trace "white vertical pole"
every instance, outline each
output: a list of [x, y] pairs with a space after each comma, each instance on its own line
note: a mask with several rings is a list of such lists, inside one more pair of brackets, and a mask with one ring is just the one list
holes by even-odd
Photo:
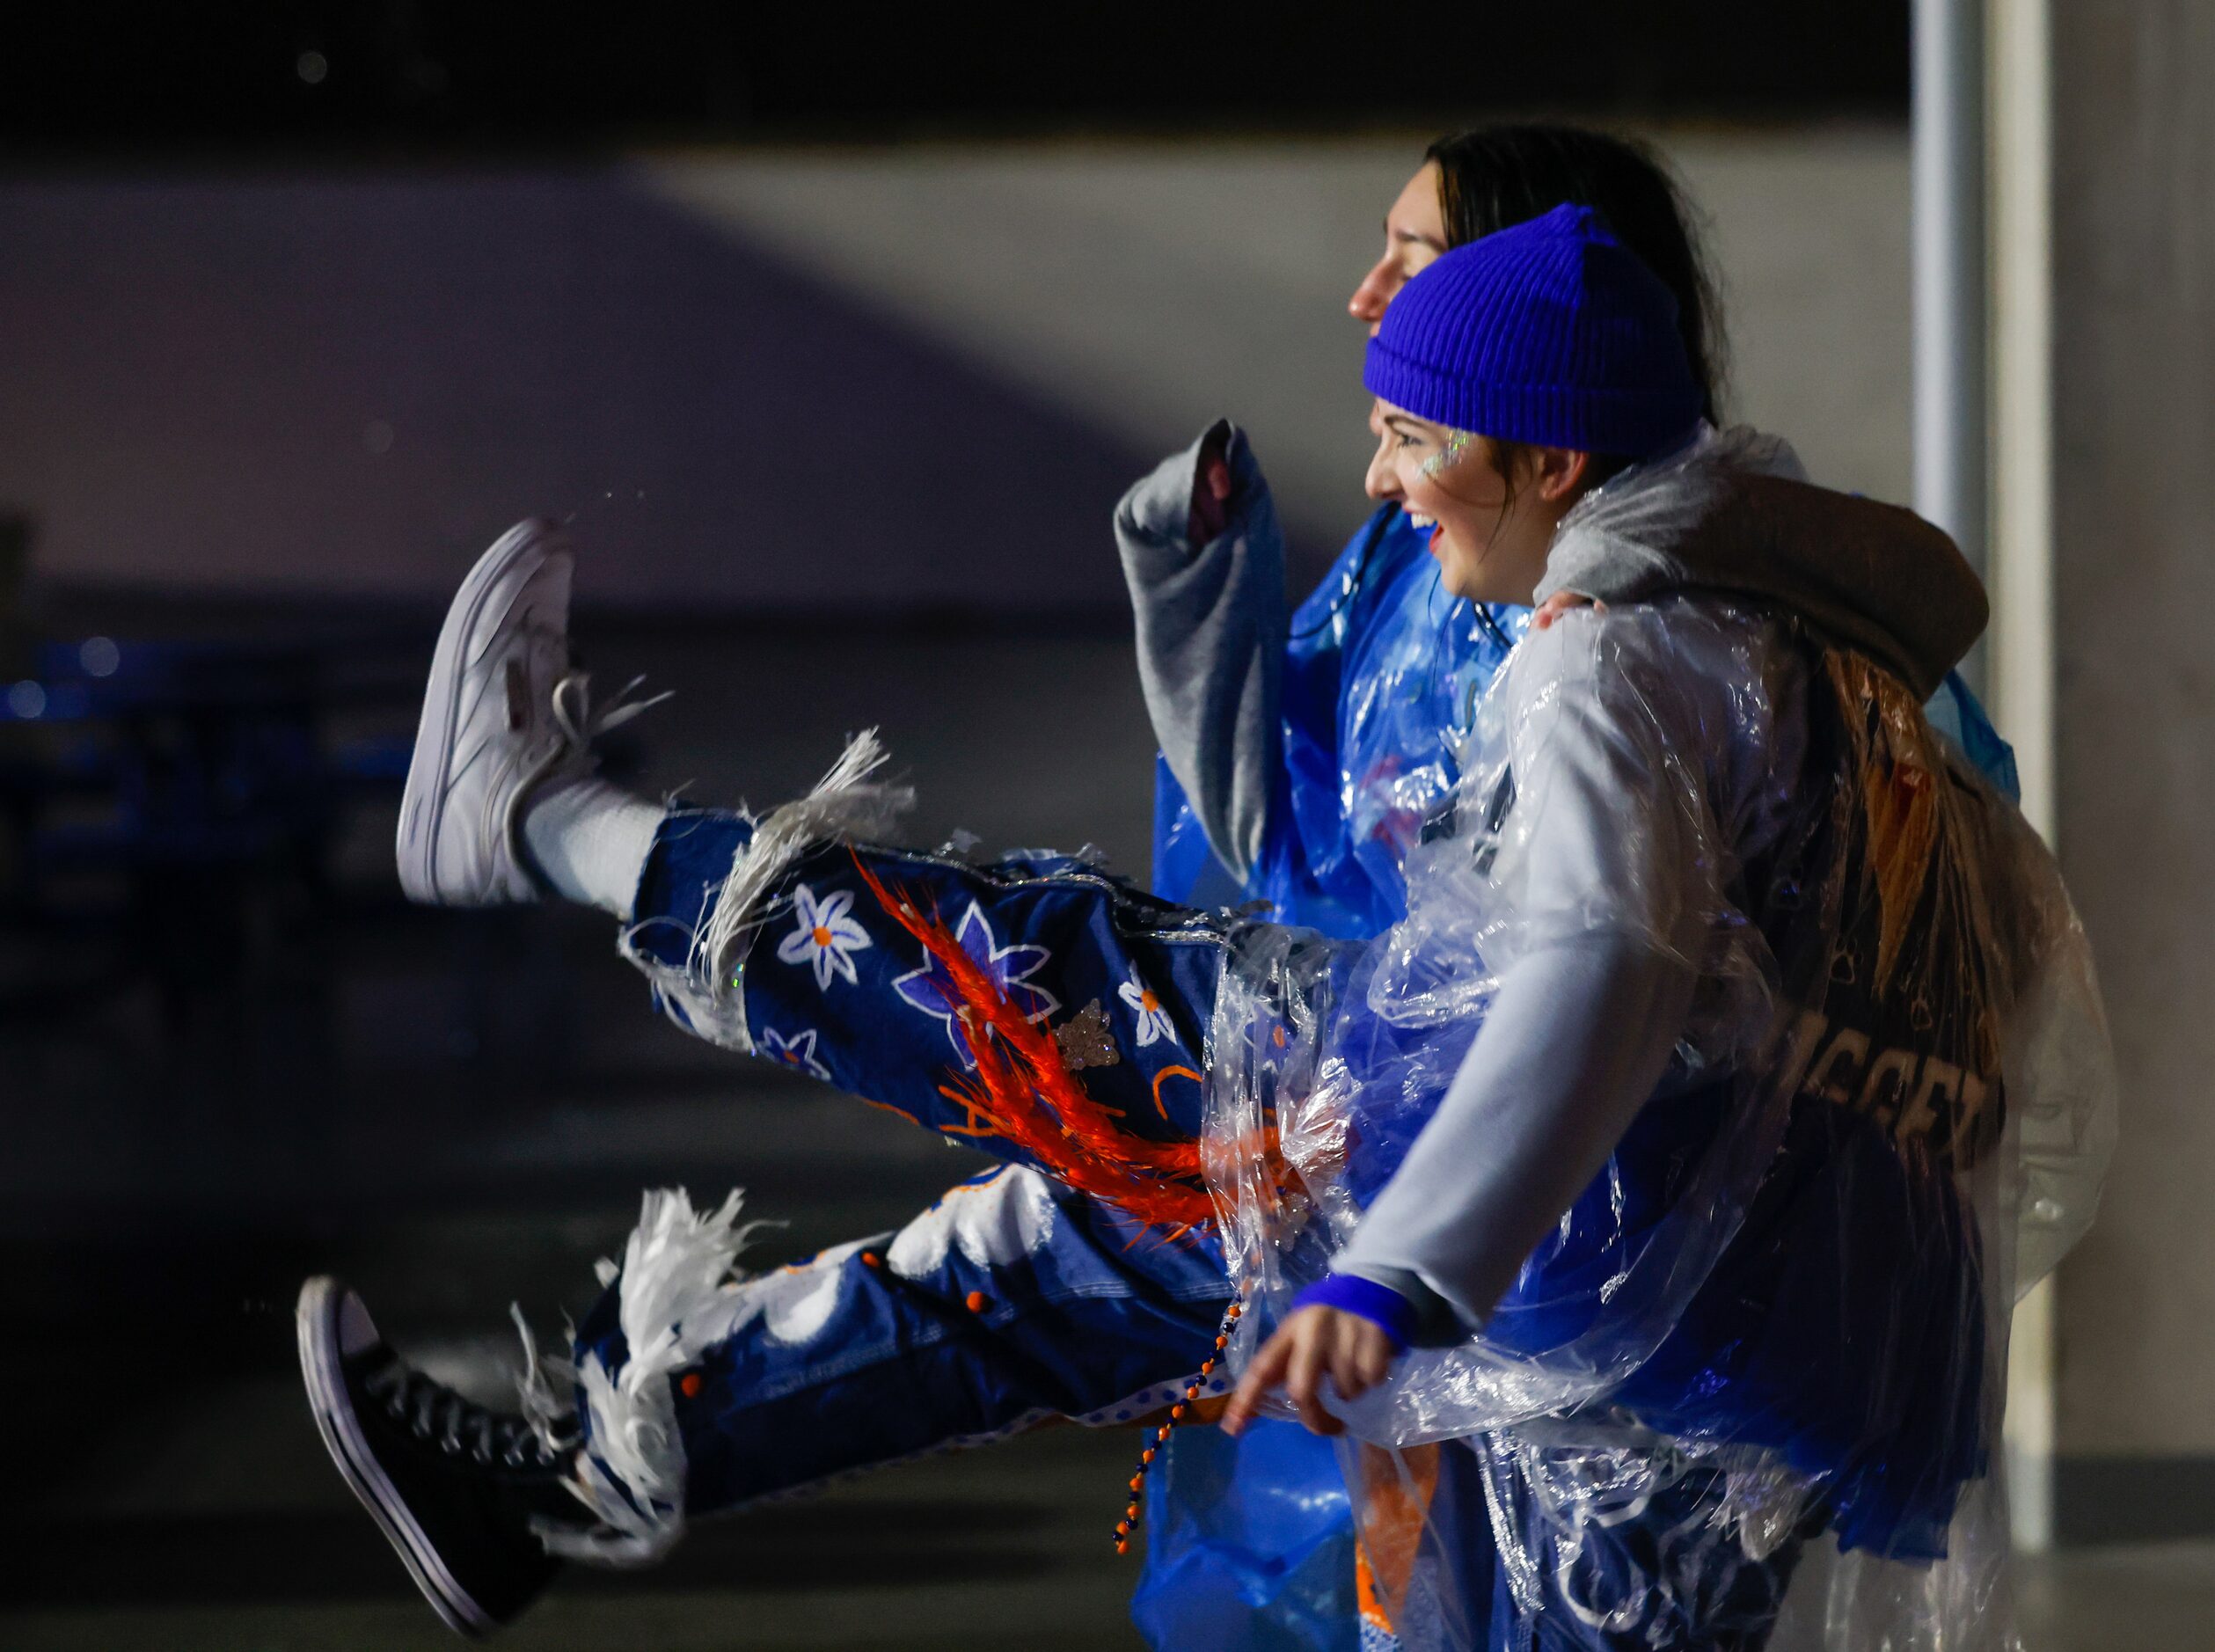
[[2051, 91], [2049, 0], [1991, 0], [1992, 273], [1992, 520], [1988, 574], [1992, 594], [1991, 698], [2001, 727], [2015, 747], [2026, 818], [2051, 845], [2055, 840], [2053, 542]]
[[1983, 0], [1914, 0], [1912, 45], [1913, 439], [1916, 509], [1955, 537], [1970, 559], [1981, 568], [1986, 547], [1985, 282]]
[[[1985, 48], [1986, 0], [1914, 0], [1912, 51], [1915, 490], [1918, 512], [1950, 532], [1992, 582], [1995, 610], [1991, 647], [1995, 721], [2016, 745], [2030, 820], [2050, 835], [2052, 822], [2050, 270], [2050, 75], [2045, 0], [1990, 0], [1991, 55]], [[2012, 1330], [2006, 1444], [2014, 1522], [2019, 1546], [2043, 1551], [2053, 1540], [2052, 1466], [2055, 1440], [2053, 1301], [2050, 1283], [2022, 1303]], [[1994, 243], [1986, 242], [1987, 139], [1993, 180]], [[1988, 64], [1993, 121], [1985, 121]], [[1988, 385], [1987, 342], [1996, 372]]]
[[[1987, 566], [1993, 605], [1988, 680], [1995, 720], [2015, 747], [2026, 817], [2051, 844], [2055, 832], [2052, 431], [2051, 74], [2049, 0], [1990, 0], [1992, 326], [1992, 536]], [[2050, 1279], [2024, 1300], [2014, 1315], [2008, 1385], [2007, 1448], [2016, 1545], [2032, 1552], [2051, 1547], [2054, 1532], [2052, 1470], [2057, 1443], [2055, 1286]]]

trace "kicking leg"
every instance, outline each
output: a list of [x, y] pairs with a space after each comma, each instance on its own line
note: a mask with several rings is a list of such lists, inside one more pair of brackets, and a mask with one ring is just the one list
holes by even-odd
[[591, 737], [642, 707], [591, 713], [584, 676], [571, 669], [566, 637], [571, 557], [555, 529], [527, 522], [493, 545], [462, 585], [440, 636], [403, 804], [398, 846], [402, 884], [413, 900], [453, 905], [530, 899], [550, 888], [625, 917], [624, 949], [649, 976], [671, 1016], [699, 1035], [804, 1071], [1008, 1158], [1035, 1159], [991, 1102], [996, 1064], [977, 1059], [984, 1044], [1020, 1051], [1029, 1028], [1051, 1038], [1050, 1064], [1077, 1073], [1118, 1126], [1142, 1138], [1188, 1144], [1198, 1134], [1200, 1077], [1231, 919], [1161, 903], [1072, 859], [1041, 857], [976, 868], [947, 857], [844, 847], [887, 831], [904, 794], [870, 778], [882, 755], [865, 735], [811, 795], [760, 818], [705, 809], [669, 813], [592, 778]]
[[[577, 1348], [581, 1425], [565, 1422], [542, 1392], [537, 1438], [590, 1514], [581, 1534], [533, 1503], [546, 1477], [484, 1506], [505, 1554], [517, 1529], [603, 1559], [650, 1559], [680, 1532], [684, 1517], [900, 1456], [1009, 1432], [1053, 1415], [1111, 1422], [1173, 1400], [1208, 1359], [1229, 1290], [1196, 1155], [1214, 1003], [1235, 921], [1163, 903], [1071, 860], [1043, 857], [976, 868], [954, 858], [848, 847], [882, 829], [893, 794], [870, 783], [874, 748], [860, 742], [815, 793], [759, 820], [708, 810], [672, 813], [590, 787], [591, 716], [566, 650], [567, 557], [549, 529], [528, 523], [493, 547], [466, 583], [442, 636], [399, 828], [402, 879], [413, 898], [464, 905], [535, 897], [543, 881], [625, 917], [625, 950], [647, 972], [669, 1012], [701, 1035], [794, 1066], [1012, 1162], [1015, 1168], [951, 1196], [881, 1248], [850, 1246], [765, 1279], [735, 1283], [735, 1203], [702, 1217], [679, 1195], [651, 1195], [622, 1269]], [[342, 1314], [303, 1298], [303, 1356], [327, 1443], [450, 1622], [485, 1627], [537, 1587], [498, 1575], [472, 1592], [473, 1609], [435, 1593], [449, 1552], [387, 1464], [424, 1443], [363, 1422], [377, 1400]], [[482, 1483], [440, 1438], [426, 1496], [481, 1503]], [[409, 1372], [400, 1382], [428, 1428], [457, 1400]], [[581, 1427], [587, 1450], [563, 1445], [567, 1427]]]
[[1215, 1341], [1231, 1292], [1212, 1243], [1192, 1234], [1173, 1240], [1025, 1166], [1004, 1166], [957, 1187], [905, 1227], [751, 1279], [732, 1281], [726, 1261], [735, 1212], [696, 1216], [678, 1195], [652, 1195], [619, 1276], [579, 1329], [576, 1361], [584, 1442], [574, 1479], [599, 1527], [555, 1538], [562, 1553], [621, 1564], [656, 1559], [681, 1534], [686, 1519], [937, 1450], [987, 1444], [1056, 1418], [1098, 1425], [1129, 1423], [1181, 1401], [1189, 1384], [1219, 1393]]
[[801, 1071], [1005, 1158], [1035, 1159], [991, 1116], [991, 1053], [1020, 1049], [1028, 1028], [1046, 1036], [1047, 1054], [1129, 1135], [1166, 1144], [1195, 1139], [1216, 997], [1235, 920], [1161, 903], [1079, 862], [1047, 857], [978, 866], [933, 854], [815, 843], [787, 855], [779, 874], [747, 887], [776, 816], [758, 827], [726, 813], [679, 811], [665, 819], [645, 866], [625, 948], [653, 980], [663, 1008], [690, 1030]]
[[655, 1561], [681, 1536], [688, 1519], [936, 1450], [989, 1444], [1056, 1418], [1102, 1426], [1133, 1422], [1180, 1402], [1193, 1386], [1220, 1393], [1217, 1339], [1230, 1293], [1220, 1256], [1203, 1235], [1169, 1237], [1025, 1167], [1005, 1166], [957, 1187], [905, 1227], [750, 1279], [734, 1278], [733, 1257], [743, 1242], [734, 1200], [714, 1214], [696, 1214], [681, 1194], [650, 1195], [620, 1270], [577, 1334], [574, 1367], [578, 1418], [533, 1363], [525, 1416], [489, 1412], [408, 1367], [381, 1339], [359, 1297], [328, 1277], [307, 1283], [297, 1315], [303, 1377], [320, 1433], [340, 1470], [449, 1626], [480, 1636], [515, 1619], [544, 1588], [565, 1555], [623, 1566]]

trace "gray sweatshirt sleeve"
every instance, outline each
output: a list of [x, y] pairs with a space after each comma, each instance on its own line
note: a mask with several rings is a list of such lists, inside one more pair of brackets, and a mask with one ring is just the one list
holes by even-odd
[[1512, 669], [1519, 810], [1529, 807], [1527, 904], [1534, 914], [1581, 915], [1575, 922], [1534, 925], [1547, 935], [1505, 969], [1480, 1034], [1436, 1112], [1334, 1266], [1401, 1289], [1393, 1276], [1414, 1276], [1468, 1327], [1481, 1325], [1536, 1245], [1601, 1168], [1660, 1078], [1692, 1007], [1703, 935], [1717, 899], [1701, 844], [1712, 827], [1685, 815], [1699, 804], [1659, 768], [1661, 732], [1651, 727], [1647, 705], [1611, 705], [1591, 658], [1598, 616], [1573, 616], [1526, 642]]
[[1444, 1302], [1466, 1327], [1480, 1326], [1535, 1246], [1600, 1170], [1659, 1080], [1692, 1003], [1696, 976], [1690, 969], [1619, 937], [1596, 937], [1537, 954], [1521, 962], [1501, 984], [1479, 1040], [1402, 1166], [1371, 1207], [1333, 1270], [1372, 1277], [1428, 1305], [1389, 1276], [1403, 1269]]
[[[1261, 855], [1280, 756], [1279, 691], [1286, 630], [1283, 544], [1268, 488], [1242, 432], [1221, 420], [1190, 448], [1171, 457], [1131, 488], [1116, 508], [1115, 530], [1135, 610], [1139, 676], [1157, 740], [1171, 770], [1189, 798], [1215, 855], [1242, 882]], [[1188, 538], [1190, 501], [1201, 448], [1217, 431], [1224, 432], [1232, 486], [1223, 533], [1196, 547]]]

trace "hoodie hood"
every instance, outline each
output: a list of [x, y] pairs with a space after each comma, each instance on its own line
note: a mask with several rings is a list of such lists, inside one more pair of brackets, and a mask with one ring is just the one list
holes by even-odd
[[1708, 429], [1680, 453], [1618, 476], [1575, 506], [1558, 530], [1537, 600], [1563, 590], [1611, 603], [1649, 600], [1672, 592], [1708, 591], [1752, 598], [1789, 610], [1823, 633], [1870, 657], [1927, 699], [1985, 630], [1990, 610], [1982, 582], [1949, 536], [1907, 509], [1814, 486], [1787, 442], [1742, 427], [1719, 432]]

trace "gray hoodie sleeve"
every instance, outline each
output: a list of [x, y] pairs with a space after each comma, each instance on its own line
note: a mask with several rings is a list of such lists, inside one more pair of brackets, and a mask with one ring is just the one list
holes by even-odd
[[[1452, 1342], [1483, 1323], [1530, 1254], [1604, 1166], [1660, 1079], [1692, 1005], [1698, 976], [1691, 968], [1619, 936], [1596, 935], [1525, 958], [1502, 980], [1479, 1039], [1399, 1171], [1374, 1202], [1332, 1271], [1364, 1276], [1399, 1290], [1416, 1304], [1428, 1342]], [[1410, 1276], [1450, 1308], [1460, 1326], [1437, 1334], [1432, 1302], [1392, 1276]]]
[[[1268, 488], [1242, 432], [1220, 420], [1189, 448], [1168, 459], [1131, 488], [1116, 508], [1115, 530], [1134, 606], [1140, 681], [1158, 742], [1172, 771], [1186, 791], [1216, 857], [1242, 882], [1260, 857], [1280, 756], [1279, 691], [1286, 631], [1283, 542]], [[1224, 532], [1203, 546], [1188, 543], [1190, 504], [1201, 450], [1217, 431], [1224, 434], [1232, 486]]]
[[1526, 906], [1575, 917], [1504, 969], [1479, 1034], [1435, 1112], [1333, 1266], [1398, 1288], [1431, 1318], [1432, 1303], [1393, 1277], [1412, 1276], [1467, 1327], [1481, 1326], [1532, 1248], [1601, 1168], [1662, 1076], [1692, 1004], [1706, 927], [1721, 898], [1701, 845], [1719, 835], [1662, 780], [1662, 750], [1672, 736], [1650, 720], [1670, 712], [1667, 696], [1627, 707], [1604, 683], [1594, 646], [1605, 620], [1587, 613], [1530, 636], [1509, 668], [1517, 810], [1530, 810]]

